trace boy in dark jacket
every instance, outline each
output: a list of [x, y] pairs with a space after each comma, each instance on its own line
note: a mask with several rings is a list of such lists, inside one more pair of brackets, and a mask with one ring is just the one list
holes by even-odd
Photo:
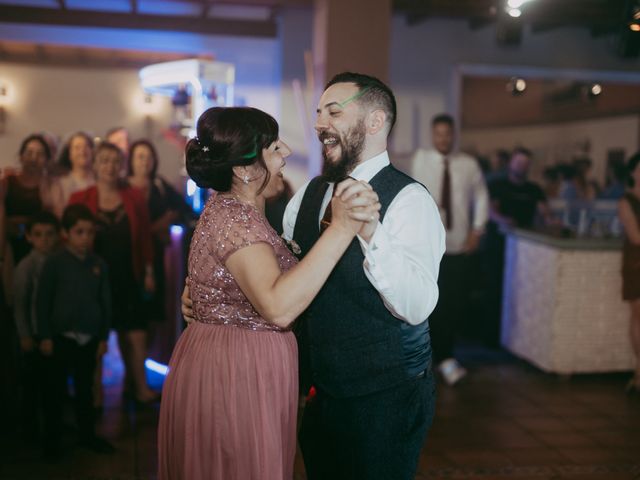
[[65, 248], [47, 259], [42, 270], [36, 298], [36, 310], [37, 330], [41, 339], [40, 350], [44, 356], [50, 358], [47, 393], [49, 397], [45, 416], [46, 454], [51, 457], [59, 455], [62, 409], [68, 375], [72, 373], [75, 390], [75, 407], [80, 437], [80, 445], [99, 453], [110, 453], [114, 451], [113, 446], [95, 434], [95, 416], [92, 391], [93, 377], [97, 359], [106, 353], [111, 313], [110, 294], [106, 263], [92, 252], [95, 230], [95, 218], [87, 206], [77, 204], [66, 207], [62, 217], [62, 235], [66, 242]]

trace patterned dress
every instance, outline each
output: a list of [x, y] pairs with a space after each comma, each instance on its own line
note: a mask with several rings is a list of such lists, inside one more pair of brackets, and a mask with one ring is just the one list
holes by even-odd
[[196, 321], [185, 329], [175, 347], [163, 390], [158, 435], [160, 480], [197, 480], [201, 479], [248, 480], [290, 480], [293, 475], [293, 465], [296, 447], [297, 386], [297, 347], [293, 333], [269, 323], [260, 316], [242, 292], [225, 265], [227, 258], [239, 249], [261, 242], [272, 246], [282, 272], [296, 264], [295, 259], [261, 213], [255, 208], [237, 200], [215, 195], [208, 202], [198, 223], [191, 245], [188, 268], [188, 280]]

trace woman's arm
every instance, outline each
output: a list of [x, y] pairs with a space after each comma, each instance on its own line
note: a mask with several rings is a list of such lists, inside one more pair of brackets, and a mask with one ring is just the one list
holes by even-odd
[[[234, 252], [227, 260], [226, 265], [241, 289], [259, 314], [269, 322], [282, 327], [288, 326], [306, 309], [317, 294], [361, 227], [361, 220], [368, 220], [373, 216], [377, 222], [380, 205], [376, 195], [362, 183], [351, 180], [346, 180], [354, 185], [342, 198], [335, 197], [332, 201], [332, 223], [301, 262], [287, 272], [281, 272], [271, 246], [263, 243], [258, 243]], [[369, 199], [369, 205], [362, 207], [363, 195]]]

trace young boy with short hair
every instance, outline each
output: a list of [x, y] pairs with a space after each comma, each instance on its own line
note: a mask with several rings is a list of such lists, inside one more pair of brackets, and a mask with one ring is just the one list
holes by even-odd
[[106, 262], [92, 252], [95, 230], [95, 217], [86, 205], [77, 204], [66, 207], [62, 217], [62, 234], [65, 241], [65, 249], [49, 257], [44, 264], [37, 293], [37, 330], [41, 339], [40, 350], [42, 354], [51, 358], [51, 367], [49, 395], [51, 396], [45, 417], [46, 421], [46, 446], [48, 455], [55, 456], [59, 453], [62, 405], [65, 394], [66, 380], [69, 373], [73, 375], [75, 391], [75, 407], [80, 436], [80, 445], [99, 453], [112, 453], [115, 447], [95, 434], [96, 419], [93, 404], [92, 384], [97, 359], [105, 354], [111, 317], [111, 302]]
[[18, 263], [14, 272], [14, 318], [20, 343], [21, 357], [21, 363], [22, 395], [20, 399], [21, 414], [24, 433], [29, 437], [37, 437], [39, 428], [38, 421], [38, 414], [41, 402], [42, 391], [40, 387], [41, 379], [40, 356], [37, 349], [37, 337], [35, 311], [36, 299], [35, 295], [41, 270], [46, 259], [58, 245], [59, 222], [53, 214], [45, 210], [32, 216], [26, 224], [26, 238], [32, 247], [30, 253]]

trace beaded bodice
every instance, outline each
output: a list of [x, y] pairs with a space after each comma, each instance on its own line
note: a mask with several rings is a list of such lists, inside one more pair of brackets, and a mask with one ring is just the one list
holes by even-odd
[[260, 316], [246, 297], [224, 264], [229, 256], [240, 249], [256, 243], [265, 243], [273, 247], [281, 272], [290, 269], [297, 261], [263, 215], [253, 206], [232, 198], [214, 195], [208, 201], [198, 222], [191, 244], [188, 266], [188, 282], [196, 321], [204, 323], [221, 324], [261, 331], [280, 331], [284, 329], [268, 322]]

